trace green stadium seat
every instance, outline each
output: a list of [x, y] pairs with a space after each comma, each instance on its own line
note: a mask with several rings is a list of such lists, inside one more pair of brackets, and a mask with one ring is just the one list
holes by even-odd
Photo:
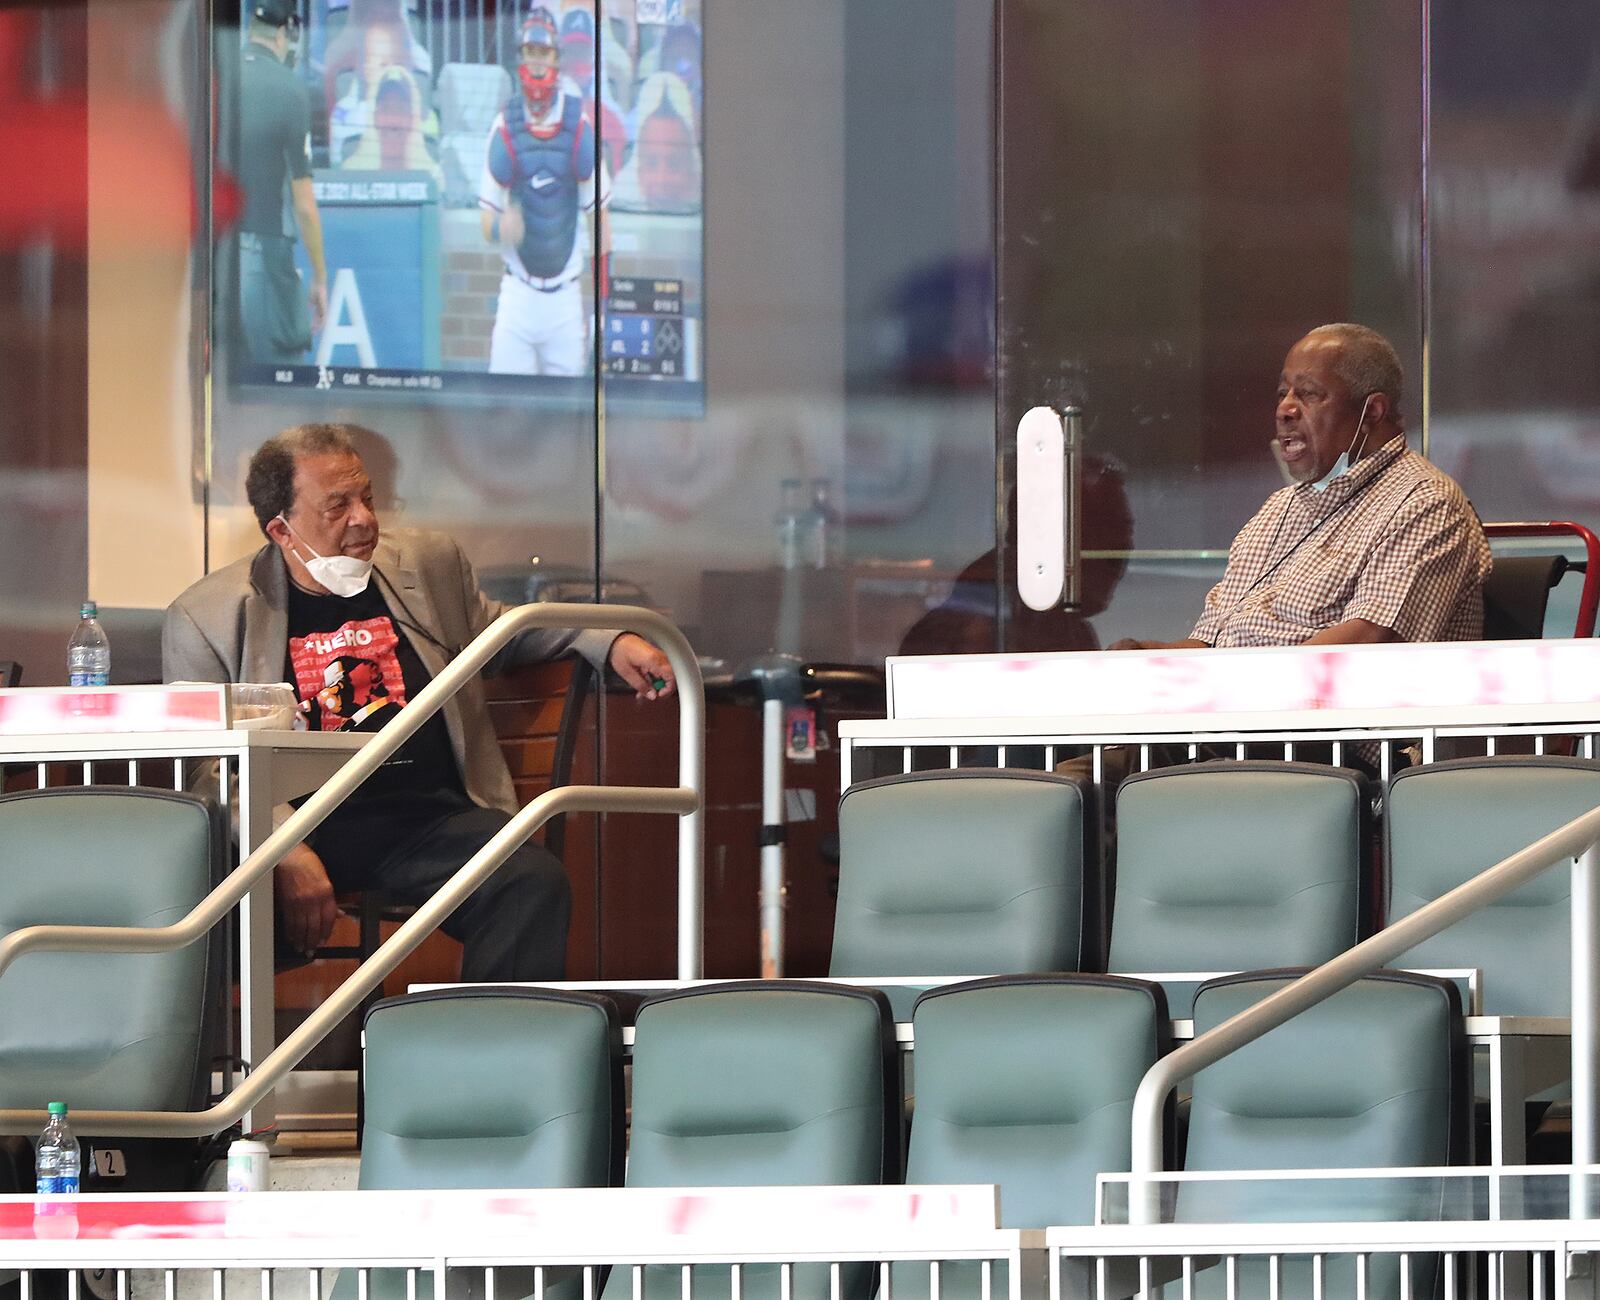
[[[0, 1107], [42, 1108], [51, 1100], [65, 1101], [73, 1109], [198, 1110], [207, 1093], [222, 979], [221, 943], [208, 939], [171, 952], [138, 954], [43, 952], [24, 954], [0, 979]], [[210, 892], [225, 863], [223, 822], [214, 804], [186, 793], [140, 787], [84, 786], [23, 791], [0, 797], [0, 935], [38, 924], [160, 927], [180, 921]]]
[[[847, 977], [1006, 974], [1079, 970], [1083, 959], [1087, 885], [1089, 915], [1098, 915], [1088, 833], [1094, 826], [1090, 791], [1084, 782], [1055, 774], [999, 769], [950, 769], [868, 780], [849, 787], [840, 803], [840, 877], [830, 974]], [[890, 992], [900, 1020], [908, 1016], [914, 993]]]
[[[1108, 965], [1111, 971], [1139, 975], [1173, 972], [1232, 972], [1280, 966], [1320, 964], [1356, 943], [1363, 902], [1369, 801], [1365, 779], [1355, 771], [1307, 763], [1251, 761], [1214, 761], [1154, 770], [1129, 777], [1118, 790], [1118, 844]], [[1171, 989], [1173, 1015], [1186, 1016], [1189, 1006]]]
[[[365, 1016], [365, 1124], [358, 1186], [363, 1189], [552, 1188], [620, 1185], [624, 1153], [621, 1027], [611, 1001], [593, 994], [524, 988], [466, 987], [433, 991], [378, 1002]], [[378, 1270], [369, 1275], [369, 1295], [376, 1300], [406, 1297], [406, 1275], [398, 1270]], [[547, 1272], [544, 1293], [553, 1300], [583, 1296], [581, 1271], [568, 1269]], [[500, 1269], [495, 1277], [497, 1296], [533, 1295], [536, 1281], [530, 1269]], [[356, 1296], [356, 1276], [346, 1271], [335, 1289], [337, 1300]], [[419, 1300], [432, 1296], [432, 1275], [420, 1274], [415, 1281]], [[464, 1294], [482, 1279], [462, 1276]]]
[[[627, 1180], [628, 1187], [875, 1184], [899, 1181], [901, 1109], [898, 1054], [887, 1000], [875, 990], [793, 981], [752, 982], [695, 988], [650, 999], [638, 1010], [633, 1061], [632, 1121]], [[825, 1300], [831, 1290], [828, 1264], [795, 1266], [789, 1300]], [[780, 1293], [779, 1265], [742, 1269], [742, 1300], [776, 1300]], [[644, 1300], [681, 1300], [681, 1270], [662, 1266], [642, 1270]], [[724, 1300], [731, 1295], [731, 1270], [699, 1265], [692, 1271], [695, 1300]], [[848, 1265], [840, 1270], [843, 1300], [863, 1300], [872, 1293], [873, 1269]], [[603, 1300], [628, 1300], [634, 1293], [634, 1270], [617, 1268], [606, 1282]]]
[[[1170, 1044], [1165, 996], [1157, 985], [1105, 975], [1005, 976], [943, 987], [924, 993], [915, 1004], [916, 1104], [908, 1150], [907, 1183], [998, 1184], [1003, 1227], [1022, 1228], [1093, 1224], [1097, 1173], [1129, 1169], [1132, 1100], [1141, 1078]], [[939, 1269], [940, 1297], [981, 1297], [981, 1266], [954, 1262]], [[923, 1264], [893, 1266], [893, 1291], [900, 1300], [918, 1300], [930, 1294], [930, 1270]], [[1008, 1272], [1002, 1263], [991, 1276], [991, 1296], [1006, 1295]]]
[[[1451, 981], [1397, 972], [1381, 972], [1351, 985], [1194, 1076], [1184, 1170], [1193, 1171], [1399, 1168], [1459, 1164], [1468, 1160], [1471, 1091], [1459, 991]], [[1439, 1218], [1443, 1193], [1441, 1179], [1406, 1180], [1398, 1185], [1325, 1179], [1287, 1183], [1187, 1183], [1178, 1191], [1177, 1218], [1191, 1222], [1286, 1222]], [[1305, 972], [1294, 970], [1253, 973], [1208, 981], [1196, 993], [1194, 1011], [1197, 1036], [1221, 1024]], [[1397, 1257], [1373, 1257], [1367, 1283], [1368, 1300], [1401, 1295]], [[1311, 1295], [1313, 1287], [1310, 1259], [1285, 1256], [1279, 1294]], [[1355, 1262], [1350, 1256], [1328, 1260], [1324, 1294], [1355, 1294]], [[1264, 1260], [1239, 1266], [1238, 1297], [1268, 1297], [1270, 1281]], [[1431, 1296], [1438, 1272], [1437, 1257], [1413, 1255], [1411, 1295]], [[1197, 1274], [1196, 1296], [1221, 1296], [1226, 1286], [1222, 1268]]]
[[[1503, 756], [1454, 760], [1407, 769], [1391, 779], [1386, 802], [1387, 924], [1401, 919], [1518, 850], [1600, 804], [1600, 761], [1552, 756]], [[1558, 864], [1514, 892], [1407, 952], [1405, 965], [1433, 969], [1477, 967], [1483, 974], [1484, 1014], [1566, 1016], [1570, 1005], [1570, 871]]]

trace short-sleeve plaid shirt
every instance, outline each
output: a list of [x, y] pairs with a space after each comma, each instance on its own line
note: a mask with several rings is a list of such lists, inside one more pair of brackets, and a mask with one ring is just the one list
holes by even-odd
[[1490, 554], [1477, 515], [1457, 485], [1397, 437], [1316, 492], [1305, 483], [1275, 491], [1234, 540], [1223, 579], [1207, 595], [1205, 611], [1190, 636], [1217, 647], [1301, 644], [1323, 629], [1357, 618], [1388, 628], [1407, 641], [1476, 639], [1482, 632], [1482, 585], [1491, 568]]

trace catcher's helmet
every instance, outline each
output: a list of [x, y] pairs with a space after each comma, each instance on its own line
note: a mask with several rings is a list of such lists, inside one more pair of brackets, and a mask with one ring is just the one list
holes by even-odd
[[[542, 70], [536, 71], [523, 62], [518, 69], [521, 87], [530, 107], [536, 112], [542, 113], [549, 107], [560, 85], [559, 72], [554, 58]], [[519, 50], [531, 46], [548, 47], [553, 51], [558, 49], [558, 28], [549, 10], [542, 7], [534, 7], [528, 13], [521, 26], [519, 36]]]
[[297, 0], [252, 0], [251, 13], [253, 18], [275, 28], [293, 24], [298, 25], [299, 17]]

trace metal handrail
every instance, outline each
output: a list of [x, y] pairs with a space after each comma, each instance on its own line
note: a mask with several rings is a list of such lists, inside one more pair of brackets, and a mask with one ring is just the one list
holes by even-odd
[[[202, 939], [247, 893], [516, 635], [531, 627], [613, 628], [647, 634], [664, 652], [675, 673], [679, 702], [679, 785], [675, 787], [567, 786], [544, 793], [524, 807], [389, 938], [225, 1099], [207, 1110], [190, 1112], [74, 1110], [73, 1123], [82, 1132], [100, 1135], [198, 1136], [218, 1132], [239, 1120], [406, 956], [547, 819], [560, 813], [578, 811], [668, 813], [679, 815], [679, 978], [697, 978], [701, 970], [703, 857], [704, 699], [699, 666], [683, 633], [663, 616], [638, 606], [550, 604], [525, 605], [503, 613], [442, 670], [413, 700], [183, 919], [163, 927], [44, 925], [24, 927], [0, 940], [0, 977], [23, 953], [39, 950], [144, 953], [175, 950]], [[0, 1108], [0, 1132], [30, 1132], [43, 1122], [43, 1111]]]
[[[1571, 904], [1572, 1033], [1572, 1158], [1575, 1164], [1597, 1164], [1596, 1085], [1600, 1080], [1600, 1041], [1595, 1030], [1600, 1019], [1600, 890], [1595, 887], [1600, 868], [1600, 810], [1597, 806], [1280, 989], [1157, 1061], [1141, 1080], [1133, 1102], [1131, 1171], [1138, 1176], [1162, 1173], [1163, 1108], [1174, 1086], [1368, 974], [1375, 972], [1411, 948], [1516, 889], [1564, 859], [1574, 858]], [[1144, 1182], [1145, 1195], [1130, 1197], [1130, 1215], [1151, 1223], [1159, 1220], [1159, 1184]]]

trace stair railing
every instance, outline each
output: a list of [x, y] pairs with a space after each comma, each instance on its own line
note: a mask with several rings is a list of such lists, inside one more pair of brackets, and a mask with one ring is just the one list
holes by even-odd
[[[1420, 943], [1511, 892], [1562, 861], [1572, 858], [1571, 919], [1571, 984], [1572, 1160], [1575, 1167], [1600, 1163], [1600, 1133], [1596, 1127], [1597, 1091], [1600, 1087], [1600, 945], [1600, 808], [1588, 811], [1161, 1058], [1144, 1076], [1135, 1094], [1132, 1119], [1132, 1174], [1146, 1176], [1130, 1187], [1130, 1222], [1159, 1223], [1163, 1111], [1168, 1094], [1181, 1082], [1365, 976], [1383, 968]], [[1574, 1178], [1574, 1217], [1595, 1210], [1595, 1191], [1588, 1178]]]
[[[701, 975], [703, 928], [703, 812], [705, 707], [699, 666], [683, 633], [664, 616], [638, 606], [546, 603], [520, 606], [504, 613], [457, 655], [425, 688], [185, 917], [165, 927], [43, 925], [20, 928], [0, 940], [0, 977], [24, 953], [40, 951], [148, 953], [174, 950], [203, 939], [275, 866], [519, 633], [537, 627], [589, 628], [637, 632], [661, 647], [674, 671], [679, 702], [679, 784], [668, 787], [567, 785], [544, 793], [525, 806], [221, 1101], [202, 1111], [73, 1110], [73, 1124], [84, 1134], [127, 1136], [198, 1136], [219, 1133], [241, 1119], [409, 954], [549, 818], [565, 812], [628, 812], [678, 815], [678, 978], [691, 979]], [[0, 1132], [31, 1133], [44, 1125], [45, 1111], [0, 1108]]]

